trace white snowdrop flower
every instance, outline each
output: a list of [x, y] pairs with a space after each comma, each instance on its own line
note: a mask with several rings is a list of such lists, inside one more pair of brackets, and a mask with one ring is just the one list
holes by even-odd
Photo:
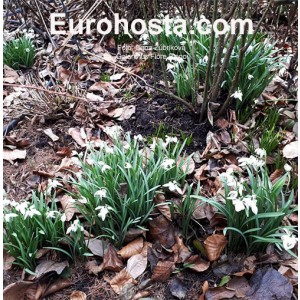
[[251, 45], [250, 45], [247, 50], [247, 52], [252, 52], [254, 47]]
[[83, 157], [83, 153], [81, 152], [78, 153], [77, 151], [73, 150], [72, 151], [71, 156], [77, 156], [81, 158]]
[[89, 203], [88, 202], [88, 200], [84, 197], [81, 198], [80, 197], [77, 201], [83, 204]]
[[117, 125], [113, 125], [115, 126], [107, 127], [103, 130], [106, 134], [112, 138], [119, 138], [122, 132], [123, 131], [121, 127]]
[[38, 232], [43, 235], [45, 235], [45, 232], [43, 230], [39, 230]]
[[4, 217], [4, 218], [6, 222], [10, 222], [10, 219], [13, 218], [18, 217], [18, 214], [14, 213], [7, 213], [9, 214], [5, 214]]
[[248, 167], [246, 166], [253, 167], [255, 169], [257, 169], [265, 165], [265, 163], [262, 159], [258, 159], [252, 155], [248, 158], [240, 158], [238, 159], [239, 163], [239, 166], [244, 167]]
[[244, 202], [239, 199], [235, 199], [237, 200], [232, 200], [232, 202], [235, 207], [235, 211], [238, 212], [239, 212], [245, 209], [245, 207]]
[[11, 201], [9, 199], [5, 198], [4, 198], [2, 202], [3, 203], [3, 207], [10, 205], [11, 205]]
[[63, 222], [63, 224], [66, 220], [66, 215], [64, 212], [61, 217], [61, 222]]
[[106, 172], [107, 170], [111, 170], [112, 168], [106, 164], [104, 165], [103, 165], [101, 170], [102, 172]]
[[90, 157], [89, 156], [86, 160], [86, 163], [92, 166], [93, 165], [95, 164], [95, 160]]
[[15, 209], [23, 215], [25, 215], [26, 211], [26, 210], [30, 204], [29, 202], [25, 201], [24, 202], [18, 203], [15, 207]]
[[11, 207], [15, 207], [19, 205], [19, 203], [14, 200], [11, 200], [9, 204]]
[[179, 194], [183, 194], [183, 192], [177, 184], [177, 182], [175, 181], [171, 181], [173, 182], [170, 182], [166, 184], [163, 185], [163, 187], [167, 187], [170, 191], [176, 192], [175, 191], [179, 193]]
[[174, 62], [178, 64], [182, 64], [184, 61], [184, 59], [182, 57], [174, 55], [175, 54], [171, 54], [170, 56], [165, 59], [170, 62]]
[[238, 189], [238, 194], [241, 195], [242, 195], [244, 188], [244, 186], [242, 182], [237, 182], [236, 187], [237, 191]]
[[16, 46], [15, 49], [18, 50], [20, 48]]
[[227, 52], [227, 48], [224, 48], [223, 50], [223, 54], [226, 54]]
[[249, 74], [248, 75], [248, 80], [251, 80], [255, 77], [253, 75]]
[[255, 148], [255, 153], [261, 158], [265, 158], [266, 156], [266, 150], [265, 149], [257, 148], [256, 150]]
[[66, 234], [69, 234], [71, 232], [77, 232], [78, 230], [83, 231], [84, 231], [84, 230], [83, 226], [81, 226], [78, 219], [76, 220], [74, 220], [73, 224], [70, 225], [72, 226], [69, 226], [66, 232]]
[[127, 143], [126, 142], [123, 146], [124, 150], [128, 150], [130, 147], [131, 146]]
[[71, 160], [73, 164], [81, 167], [82, 163], [81, 165], [81, 162], [78, 157], [73, 156], [72, 158], [71, 156]]
[[142, 135], [140, 134], [134, 136], [134, 140], [141, 141], [141, 142], [145, 140], [144, 139]]
[[238, 197], [238, 192], [236, 191], [231, 191], [230, 190], [229, 195], [227, 198], [231, 200], [236, 200], [240, 197]]
[[234, 175], [233, 170], [232, 168], [228, 168], [225, 172], [219, 175], [219, 176], [222, 180], [226, 181], [226, 184], [230, 187], [231, 187], [235, 188], [237, 185], [237, 181]]
[[149, 146], [152, 151], [154, 151], [157, 145], [157, 143], [155, 139], [153, 139], [152, 142], [153, 143]]
[[250, 196], [247, 196], [242, 199], [244, 200], [242, 200], [246, 208], [248, 209], [250, 208], [255, 215], [258, 213], [257, 203], [256, 196], [254, 195]]
[[58, 180], [54, 179], [53, 180], [49, 179], [48, 179], [48, 184], [46, 192], [49, 194], [51, 193], [52, 189], [55, 190], [58, 186], [62, 186], [62, 185]]
[[166, 160], [165, 158], [161, 164], [161, 167], [166, 170], [168, 170], [172, 168], [175, 164], [175, 160], [173, 159], [166, 158]]
[[258, 98], [257, 100], [256, 98], [254, 101], [255, 104], [258, 104], [259, 102]]
[[29, 253], [29, 257], [32, 257], [33, 255], [33, 253]]
[[149, 37], [149, 35], [147, 31], [146, 31], [142, 34], [141, 35], [139, 39], [141, 41], [148, 41]]
[[32, 218], [33, 216], [38, 215], [40, 216], [42, 214], [33, 206], [35, 205], [31, 205], [26, 211], [24, 217], [25, 220], [27, 217]]
[[112, 208], [110, 206], [104, 205], [106, 206], [101, 206], [95, 207], [97, 208], [94, 210], [99, 210], [98, 216], [103, 220], [101, 221], [104, 221], [106, 217], [106, 216]]
[[47, 212], [46, 213], [46, 217], [51, 219], [54, 218], [55, 218], [55, 214], [59, 212], [55, 211], [49, 211]]
[[126, 168], [124, 169], [132, 169], [132, 165], [130, 163], [126, 162], [124, 167]]
[[114, 149], [106, 145], [104, 148], [105, 152], [109, 154], [114, 154]]
[[181, 41], [180, 44], [181, 45], [183, 46], [186, 45], [187, 42], [185, 41]]
[[285, 163], [284, 168], [286, 172], [291, 172], [292, 171], [292, 167], [288, 164], [286, 164]]
[[27, 48], [24, 50], [28, 53], [31, 51], [29, 50], [31, 49]]
[[232, 97], [241, 101], [242, 101], [243, 94], [239, 88], [236, 92], [235, 90], [235, 93], [230, 96]]
[[176, 66], [174, 64], [170, 63], [168, 63], [167, 66], [167, 71], [169, 71], [173, 70]]
[[284, 249], [288, 250], [293, 249], [297, 242], [297, 240], [296, 236], [291, 234], [292, 233], [288, 233], [288, 234], [281, 236], [282, 242], [283, 240], [283, 245]]
[[101, 199], [107, 197], [107, 191], [105, 189], [102, 189], [98, 190], [96, 193], [95, 191], [94, 197], [99, 197]]
[[166, 136], [166, 143], [165, 141], [166, 144], [173, 143], [177, 143], [178, 142], [178, 138], [176, 137], [174, 137]]
[[75, 174], [78, 179], [81, 179], [83, 174], [83, 172], [76, 172]]

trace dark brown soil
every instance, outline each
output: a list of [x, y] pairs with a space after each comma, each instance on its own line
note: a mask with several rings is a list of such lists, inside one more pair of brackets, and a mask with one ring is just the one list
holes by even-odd
[[134, 117], [121, 123], [121, 125], [125, 131], [129, 131], [134, 135], [140, 134], [144, 136], [156, 136], [160, 130], [159, 135], [172, 134], [182, 139], [188, 138], [191, 134], [192, 136], [191, 142], [186, 149], [190, 152], [204, 149], [206, 142], [206, 136], [211, 127], [208, 123], [204, 123], [200, 124], [197, 116], [184, 107], [178, 105], [178, 104], [175, 100], [158, 95], [150, 99], [142, 98], [136, 101], [136, 113]]

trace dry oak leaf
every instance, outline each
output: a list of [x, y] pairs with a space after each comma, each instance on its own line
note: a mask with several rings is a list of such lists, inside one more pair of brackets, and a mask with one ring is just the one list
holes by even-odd
[[109, 270], [117, 272], [121, 270], [123, 267], [124, 266], [123, 263], [122, 259], [118, 257], [116, 250], [111, 244], [108, 244], [107, 248], [105, 249], [103, 259], [103, 263], [101, 264], [102, 270]]
[[155, 281], [159, 281], [162, 282], [167, 280], [175, 269], [175, 263], [172, 261], [159, 261], [153, 270], [153, 274], [152, 275], [151, 280]]
[[120, 294], [121, 291], [124, 286], [128, 284], [132, 284], [136, 285], [137, 283], [137, 281], [125, 270], [127, 269], [124, 269], [118, 273], [111, 281], [110, 279], [110, 284], [113, 290], [118, 294]]
[[204, 241], [204, 245], [208, 259], [210, 260], [208, 261], [213, 261], [217, 260], [220, 256], [222, 252], [227, 244], [227, 240], [225, 236], [220, 234], [214, 234], [210, 236]]
[[84, 292], [80, 291], [73, 291], [70, 296], [70, 300], [86, 300], [87, 298], [86, 294]]
[[210, 266], [210, 262], [205, 260], [199, 255], [194, 255], [185, 261], [187, 262], [185, 263], [192, 264], [189, 268], [195, 271], [200, 272], [206, 271], [209, 267]]
[[127, 259], [133, 256], [134, 255], [141, 253], [142, 250], [144, 245], [144, 242], [142, 237], [139, 237], [131, 242], [125, 246], [120, 250], [116, 253], [119, 254], [123, 259]]

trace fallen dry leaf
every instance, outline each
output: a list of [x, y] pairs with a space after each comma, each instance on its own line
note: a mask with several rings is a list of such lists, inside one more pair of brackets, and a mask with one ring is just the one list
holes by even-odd
[[234, 297], [235, 295], [235, 290], [231, 290], [225, 287], [214, 287], [216, 288], [211, 288], [207, 290], [205, 296], [205, 300], [217, 300], [230, 299]]
[[124, 266], [123, 263], [122, 259], [118, 257], [116, 250], [111, 244], [108, 244], [108, 245], [104, 252], [103, 261], [101, 267], [102, 265], [102, 270], [109, 270], [117, 272], [121, 270], [123, 267]]
[[73, 291], [70, 296], [70, 300], [86, 300], [87, 298], [86, 294], [84, 292], [80, 291]]
[[192, 264], [189, 268], [195, 271], [200, 272], [206, 271], [209, 267], [210, 266], [210, 262], [205, 260], [199, 255], [194, 255], [185, 261], [187, 262], [185, 263]]
[[293, 141], [295, 142], [292, 142], [287, 145], [283, 148], [283, 157], [291, 159], [294, 158], [298, 157], [298, 141]]
[[85, 269], [89, 272], [87, 273], [92, 274], [96, 275], [103, 270], [102, 267], [102, 265], [98, 265], [97, 261], [95, 260], [91, 260], [93, 261], [88, 261], [85, 266]]
[[245, 277], [234, 277], [234, 278], [230, 280], [227, 286], [230, 289], [235, 290], [235, 296], [238, 298], [243, 298], [243, 300], [246, 296], [246, 293], [250, 288], [248, 281]]
[[188, 289], [187, 287], [180, 279], [176, 278], [170, 281], [169, 287], [171, 294], [175, 297], [179, 299], [183, 299], [185, 298], [188, 291]]
[[175, 243], [175, 238], [174, 227], [173, 227], [171, 222], [166, 219], [163, 215], [161, 215], [156, 218], [152, 220], [149, 221], [149, 229], [150, 237], [153, 242], [155, 241], [159, 241], [161, 245], [162, 245], [167, 248], [168, 248], [172, 247]]
[[120, 250], [116, 253], [119, 254], [123, 259], [127, 259], [133, 256], [134, 255], [141, 253], [142, 250], [144, 245], [144, 241], [142, 237], [139, 237], [131, 242], [125, 246]]
[[142, 254], [136, 254], [129, 258], [127, 262], [126, 271], [135, 279], [141, 275], [143, 274], [147, 267], [147, 256], [146, 256]]
[[25, 159], [27, 154], [26, 150], [20, 150], [16, 149], [12, 150], [3, 149], [3, 159], [9, 161], [13, 161], [19, 159]]
[[59, 198], [61, 204], [63, 209], [66, 216], [66, 220], [69, 221], [72, 219], [75, 213], [79, 213], [78, 208], [77, 210], [75, 203], [74, 205], [74, 200], [71, 196], [67, 195], [63, 195], [63, 196]]
[[184, 263], [191, 255], [191, 253], [188, 248], [184, 245], [183, 240], [183, 239], [177, 236], [175, 237], [176, 241], [176, 243], [177, 244], [173, 245], [172, 249], [174, 253], [174, 261], [177, 263]]
[[34, 278], [39, 278], [50, 272], [55, 272], [59, 275], [62, 273], [65, 268], [69, 266], [69, 265], [68, 261], [58, 262], [48, 260], [40, 263], [39, 264], [36, 268], [35, 270], [35, 274]]
[[184, 173], [185, 171], [187, 175], [189, 175], [193, 173], [195, 169], [195, 163], [193, 159], [194, 158], [188, 157], [183, 157], [185, 158], [179, 157], [177, 162], [177, 166], [181, 168]]
[[220, 234], [214, 234], [210, 236], [204, 241], [204, 245], [206, 252], [207, 256], [210, 261], [214, 261], [218, 259], [227, 244], [227, 240], [225, 236]]
[[137, 281], [125, 270], [127, 269], [124, 269], [118, 273], [110, 282], [110, 284], [115, 293], [120, 294], [122, 289], [125, 285], [130, 283], [136, 285], [137, 283]]
[[170, 207], [169, 204], [165, 203], [166, 201], [165, 196], [162, 194], [157, 194], [154, 199], [154, 201], [157, 205], [156, 207], [160, 212], [163, 215], [170, 221], [172, 220], [171, 215]]
[[208, 281], [205, 281], [202, 287], [202, 293], [199, 298], [198, 300], [205, 300], [205, 295], [208, 289], [209, 289], [209, 285]]
[[83, 138], [82, 138], [80, 129], [78, 128], [69, 128], [68, 133], [68, 134], [72, 136], [72, 137], [76, 142], [76, 143], [82, 147], [83, 147], [87, 144], [86, 143]]
[[151, 280], [156, 281], [163, 282], [167, 280], [175, 269], [175, 263], [172, 261], [159, 261], [153, 270]]
[[102, 240], [98, 239], [94, 238], [96, 239], [90, 239], [85, 241], [87, 246], [92, 253], [97, 256], [103, 257], [105, 248], [106, 248], [106, 242]]
[[44, 132], [53, 142], [54, 140], [54, 142], [59, 140], [59, 137], [53, 133], [52, 129], [50, 128], [46, 129], [45, 128]]

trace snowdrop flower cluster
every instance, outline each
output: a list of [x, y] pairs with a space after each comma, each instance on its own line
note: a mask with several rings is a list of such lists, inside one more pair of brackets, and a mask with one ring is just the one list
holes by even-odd
[[238, 90], [234, 92], [231, 96], [232, 97], [241, 101], [242, 101], [243, 94], [239, 88]]
[[66, 232], [66, 234], [68, 234], [72, 232], [77, 232], [78, 230], [83, 231], [84, 231], [84, 229], [82, 225], [81, 227], [79, 220], [77, 220], [79, 219], [75, 220], [71, 226], [69, 226]]
[[286, 233], [285, 235], [281, 236], [281, 238], [283, 242], [283, 246], [285, 250], [288, 250], [293, 249], [296, 244], [298, 239], [297, 239], [295, 235], [294, 235], [290, 232], [288, 230], [284, 229]]
[[248, 158], [240, 158], [239, 161], [239, 165], [242, 167], [248, 167], [246, 166], [252, 167], [256, 170], [265, 165], [266, 151], [263, 149], [258, 148], [258, 149], [255, 150], [256, 155], [257, 153], [258, 158], [253, 155], [252, 155]]
[[166, 140], [163, 144], [163, 147], [166, 148], [169, 144], [173, 143], [177, 143], [178, 142], [178, 138], [176, 137], [174, 137], [166, 136]]
[[166, 184], [163, 185], [163, 187], [167, 187], [170, 191], [180, 193], [178, 194], [183, 194], [183, 192], [178, 185], [176, 181], [171, 181], [173, 182], [170, 182]]
[[26, 219], [28, 217], [32, 218], [33, 216], [38, 215], [40, 216], [42, 214], [33, 206], [35, 205], [31, 205], [26, 211], [24, 215], [24, 219]]
[[206, 65], [208, 62], [208, 56], [207, 55], [205, 56], [204, 57], [199, 59], [199, 64], [202, 65]]
[[245, 211], [248, 217], [249, 214], [249, 209], [251, 209], [254, 214], [257, 214], [258, 212], [257, 204], [256, 195], [248, 195], [244, 197], [237, 192], [237, 191], [233, 191], [229, 193], [229, 195], [228, 199], [232, 200], [232, 202], [235, 207], [236, 212], [239, 212], [245, 210]]
[[143, 142], [144, 140], [143, 136], [140, 134], [134, 136], [134, 140]]
[[161, 166], [164, 170], [168, 170], [172, 168], [175, 164], [175, 160], [173, 159], [165, 158], [161, 164]]
[[171, 71], [172, 70], [176, 68], [181, 64], [184, 62], [183, 58], [179, 56], [174, 55], [176, 54], [171, 54], [170, 56], [165, 59], [169, 62], [167, 65], [167, 70]]
[[106, 218], [106, 216], [112, 208], [110, 206], [106, 205], [104, 206], [99, 206], [95, 208], [95, 210], [99, 210], [98, 217], [102, 219], [103, 222]]
[[121, 133], [123, 132], [122, 127], [121, 127], [117, 125], [109, 127], [107, 127], [103, 130], [106, 134], [112, 138], [116, 139], [120, 137]]

